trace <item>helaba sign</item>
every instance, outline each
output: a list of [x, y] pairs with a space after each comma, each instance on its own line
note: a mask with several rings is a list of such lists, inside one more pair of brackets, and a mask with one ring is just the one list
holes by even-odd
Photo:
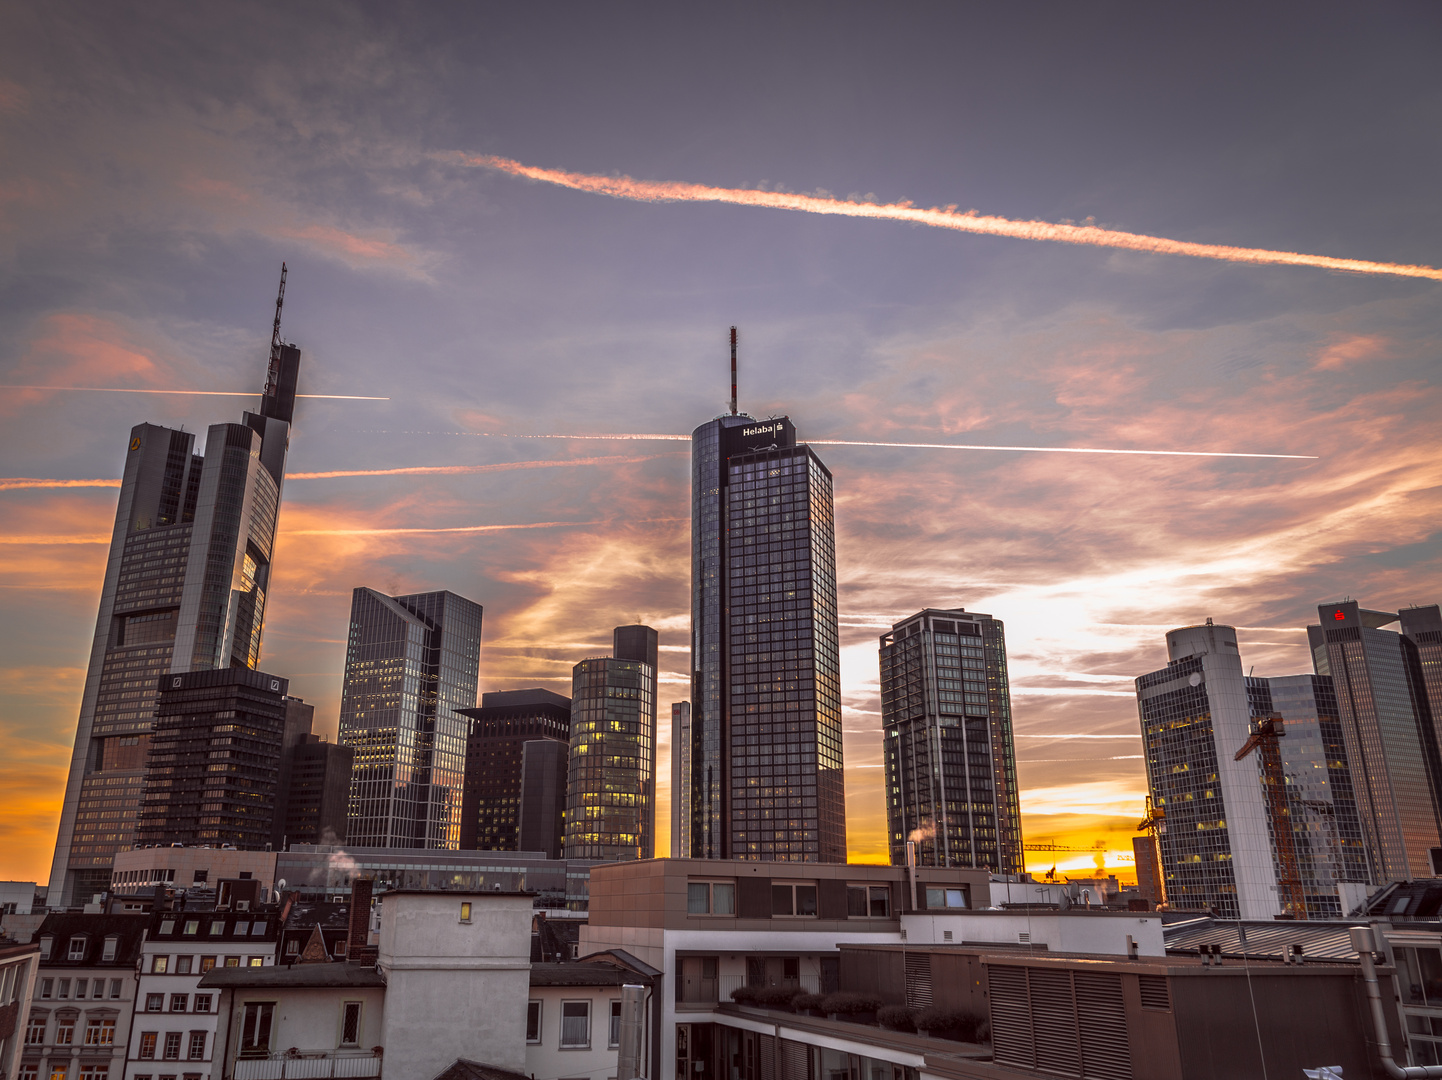
[[781, 424], [772, 424], [768, 425], [760, 425], [743, 429], [742, 434], [745, 438], [758, 435], [775, 434], [781, 430]]

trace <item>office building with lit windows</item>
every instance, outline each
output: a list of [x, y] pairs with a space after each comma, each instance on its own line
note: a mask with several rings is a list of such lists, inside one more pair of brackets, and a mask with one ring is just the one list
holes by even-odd
[[629, 626], [615, 629], [613, 656], [582, 660], [573, 670], [570, 749], [568, 761], [564, 853], [565, 859], [648, 859], [654, 857], [655, 833], [656, 705], [657, 634], [651, 627]]
[[[1355, 600], [1319, 605], [1319, 624], [1307, 627], [1316, 673], [1332, 678], [1373, 884], [1442, 875], [1442, 755], [1439, 751], [1437, 724], [1442, 703], [1442, 621], [1436, 605], [1393, 612], [1364, 609]], [[1401, 622], [1401, 633], [1383, 628]]]
[[904, 865], [908, 839], [915, 842], [918, 865], [984, 868], [1007, 874], [1024, 872], [1024, 863], [1003, 622], [990, 616], [958, 609], [926, 609], [896, 624], [880, 640], [882, 719], [889, 852], [893, 865]]
[[163, 675], [197, 670], [258, 667], [289, 433], [295, 405], [300, 349], [280, 341], [278, 305], [266, 383], [256, 412], [243, 412], [240, 422], [210, 425], [201, 448], [194, 433], [144, 422], [129, 433], [116, 513], [61, 814], [48, 894], [53, 905], [75, 905], [108, 888], [112, 856], [131, 845], [144, 786], [157, 690]]
[[353, 592], [338, 741], [354, 750], [348, 818], [348, 842], [359, 846], [438, 849], [459, 848], [468, 718], [457, 711], [477, 705], [483, 608], [447, 590], [391, 597], [363, 587]]
[[691, 706], [689, 700], [672, 704], [671, 753], [671, 805], [672, 811], [671, 852], [672, 858], [690, 858], [691, 845], [690, 816], [691, 798]]
[[699, 426], [692, 435], [692, 668], [689, 825], [691, 857], [824, 862], [846, 861], [832, 475], [810, 447], [796, 442], [794, 425], [785, 417], [763, 420], [729, 413]]
[[[470, 721], [466, 749], [460, 849], [464, 850], [508, 851], [537, 850], [559, 859], [566, 792], [566, 772], [571, 722], [571, 699], [541, 688], [486, 692], [479, 707], [457, 710]], [[526, 833], [530, 846], [522, 845]]]

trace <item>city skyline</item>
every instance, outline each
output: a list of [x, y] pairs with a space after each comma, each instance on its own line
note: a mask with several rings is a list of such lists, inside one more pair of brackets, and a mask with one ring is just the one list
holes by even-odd
[[[290, 265], [285, 331], [306, 346], [259, 665], [316, 707], [316, 731], [336, 735], [351, 589], [458, 592], [487, 608], [481, 691], [540, 686], [566, 695], [574, 663], [607, 650], [612, 626], [634, 620], [661, 632], [658, 713], [689, 699], [689, 430], [728, 408], [726, 327], [740, 326], [740, 409], [758, 417], [791, 414], [834, 472], [843, 737], [850, 856], [885, 860], [876, 636], [927, 605], [986, 611], [1005, 621], [1024, 837], [1127, 854], [1145, 789], [1132, 678], [1164, 664], [1163, 632], [1208, 618], [1234, 626], [1258, 677], [1310, 671], [1306, 631], [1319, 605], [1353, 595], [1390, 610], [1442, 596], [1437, 286], [1433, 281], [1208, 261], [717, 204], [627, 202], [444, 163], [436, 154], [485, 154], [580, 173], [947, 206], [1018, 220], [1085, 221], [1139, 235], [1405, 264], [1442, 263], [1432, 187], [1437, 13], [1407, 6], [1376, 14], [1324, 5], [1305, 26], [1226, 6], [1205, 12], [1063, 11], [1041, 45], [1019, 13], [927, 7], [928, 34], [830, 9], [820, 37], [812, 13], [582, 13], [543, 25], [528, 13], [332, 12], [127, 15], [62, 5], [5, 14], [0, 131], [14, 150], [0, 167], [0, 310], [11, 332], [0, 346], [3, 649], [6, 878], [47, 877], [128, 433], [140, 421], [193, 433], [253, 402], [280, 261]], [[1102, 456], [839, 445], [826, 441], [1297, 454], [1314, 460]], [[669, 723], [659, 730], [657, 851], [668, 851]], [[12, 389], [21, 385], [129, 389], [134, 394]], [[167, 390], [252, 394], [244, 405]], [[681, 442], [577, 438], [662, 433]], [[1057, 860], [1074, 873], [1092, 869], [1084, 853]]]

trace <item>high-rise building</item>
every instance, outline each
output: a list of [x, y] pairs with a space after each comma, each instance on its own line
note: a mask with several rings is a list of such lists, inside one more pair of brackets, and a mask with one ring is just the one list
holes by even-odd
[[135, 834], [137, 844], [232, 845], [243, 850], [263, 850], [271, 844], [274, 818], [277, 811], [281, 760], [286, 721], [288, 680], [239, 666], [163, 676], [156, 700], [154, 723], [148, 748], [146, 781]]
[[880, 639], [881, 700], [889, 851], [893, 865], [904, 865], [907, 840], [915, 841], [918, 865], [986, 868], [1009, 875], [1025, 871], [1003, 622], [990, 616], [958, 609], [926, 609], [898, 623]]
[[1332, 679], [1312, 674], [1246, 679], [1252, 717], [1281, 717], [1283, 736], [1277, 743], [1284, 776], [1292, 848], [1308, 918], [1339, 918], [1347, 914], [1341, 904], [1337, 883], [1367, 883], [1368, 877], [1365, 850]]
[[348, 842], [357, 846], [446, 849], [459, 848], [468, 719], [456, 710], [476, 706], [483, 610], [480, 605], [447, 591], [391, 597], [363, 587], [354, 589], [340, 717], [339, 741], [355, 751], [348, 818]]
[[690, 808], [691, 804], [691, 706], [689, 700], [672, 704], [671, 755], [671, 853], [673, 858], [691, 858]]
[[1442, 630], [1436, 607], [1408, 609], [1404, 634], [1382, 628], [1399, 621], [1400, 613], [1368, 610], [1351, 600], [1319, 606], [1320, 625], [1307, 627], [1316, 673], [1332, 677], [1373, 884], [1442, 874], [1442, 763], [1435, 720], [1442, 701], [1429, 694], [1429, 672], [1436, 688], [1442, 656]]
[[649, 627], [617, 627], [613, 652], [627, 654], [583, 660], [573, 668], [570, 740], [564, 834], [565, 859], [648, 859], [654, 857], [655, 835], [656, 702], [657, 633]]
[[[459, 710], [468, 719], [460, 849], [502, 851], [549, 850], [560, 842], [560, 823], [565, 807], [566, 759], [570, 738], [571, 700], [543, 688], [486, 692], [479, 707]], [[540, 745], [529, 751], [531, 778], [539, 787], [526, 788], [528, 746], [548, 742], [559, 747], [559, 755], [552, 755], [552, 770], [542, 766], [547, 753]], [[522, 831], [533, 832], [532, 843], [548, 838], [544, 847], [523, 848]], [[536, 830], [522, 830], [523, 816], [536, 820]], [[539, 822], [544, 818], [555, 831], [554, 839]]]
[[552, 859], [562, 859], [564, 848], [564, 822], [568, 775], [569, 744], [549, 739], [529, 740], [522, 747], [520, 808], [518, 832], [518, 850], [541, 853]]
[[692, 857], [845, 862], [846, 844], [832, 484], [831, 474], [809, 446], [796, 444], [794, 427], [787, 417], [761, 420], [732, 412], [700, 425], [692, 435], [692, 666], [690, 780], [690, 853]]
[[283, 850], [286, 842], [286, 805], [289, 797], [291, 768], [294, 760], [294, 751], [311, 733], [314, 720], [314, 707], [297, 698], [288, 696], [285, 701], [286, 713], [276, 803], [278, 810], [274, 816], [272, 844], [274, 850]]
[[244, 412], [240, 423], [211, 425], [201, 455], [193, 433], [145, 423], [131, 430], [51, 872], [49, 894], [55, 904], [73, 904], [107, 888], [113, 854], [133, 843], [136, 815], [142, 797], [157, 688], [163, 674], [258, 665], [286, 453], [296, 394], [300, 350], [280, 340], [278, 301], [266, 383], [257, 412]]
[[284, 850], [294, 844], [331, 844], [347, 842], [349, 790], [355, 752], [349, 747], [325, 741], [317, 734], [305, 732], [298, 743], [288, 751], [288, 781], [281, 811], [277, 816], [281, 837], [274, 850]]

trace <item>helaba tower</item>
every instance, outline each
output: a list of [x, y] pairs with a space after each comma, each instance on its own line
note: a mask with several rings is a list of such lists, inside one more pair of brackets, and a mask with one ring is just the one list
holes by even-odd
[[62, 810], [49, 888], [51, 906], [73, 905], [109, 888], [112, 856], [132, 843], [145, 783], [147, 755], [161, 676], [165, 674], [258, 665], [280, 499], [301, 351], [279, 338], [285, 279], [283, 266], [266, 381], [257, 412], [244, 412], [240, 422], [210, 425], [202, 454], [195, 452], [195, 434], [148, 423], [135, 426], [129, 436], [117, 509]]
[[823, 862], [846, 862], [832, 476], [809, 446], [796, 443], [795, 427], [787, 417], [759, 419], [736, 412], [735, 332], [732, 328], [732, 411], [698, 426], [692, 437], [692, 673], [689, 831], [691, 857]]

